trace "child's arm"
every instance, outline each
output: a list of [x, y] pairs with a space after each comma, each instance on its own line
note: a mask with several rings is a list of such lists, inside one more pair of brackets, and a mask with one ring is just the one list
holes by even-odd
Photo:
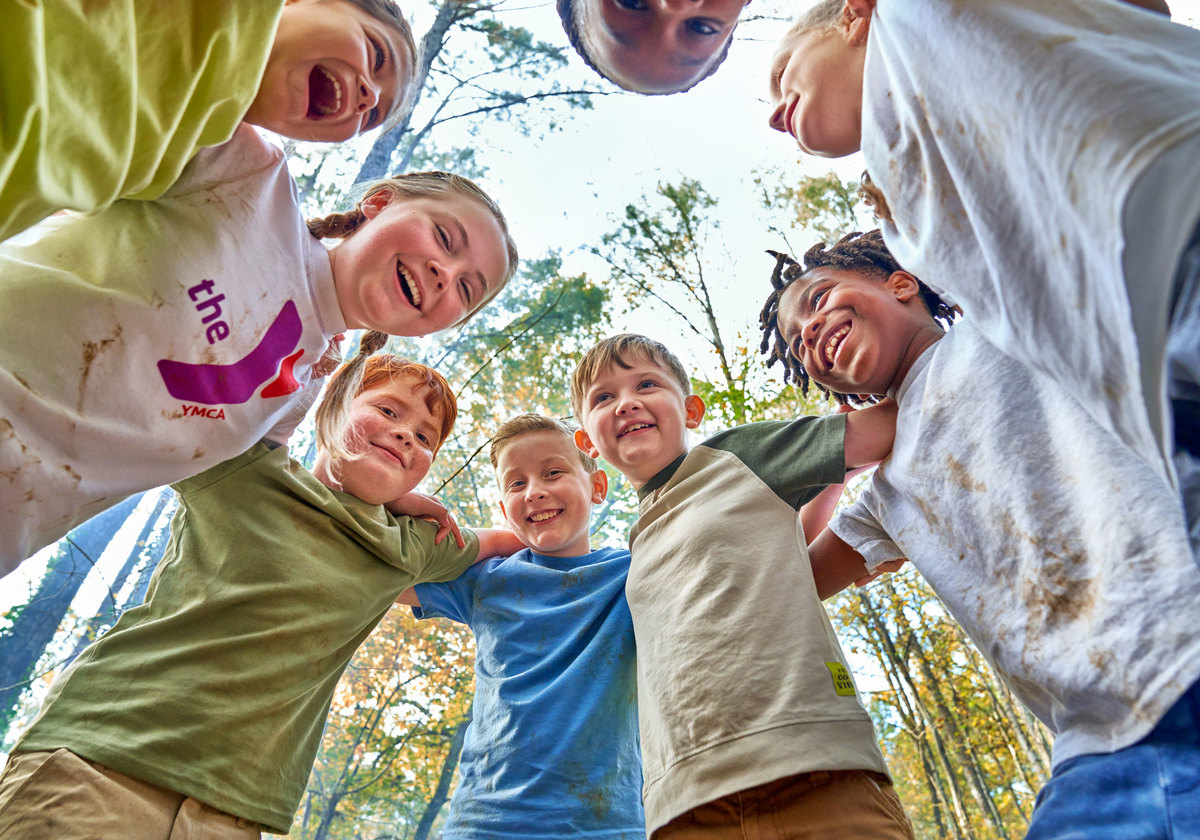
[[863, 585], [883, 573], [894, 571], [906, 562], [905, 558], [899, 558], [881, 563], [873, 573], [869, 573], [862, 556], [827, 527], [808, 547], [818, 596], [822, 601], [847, 588], [851, 583]]
[[439, 527], [434, 543], [438, 545], [447, 533], [452, 533], [459, 548], [465, 547], [458, 525], [445, 506], [434, 497], [417, 491], [413, 491], [386, 504], [384, 508], [394, 515], [403, 515], [435, 522]]
[[877, 465], [877, 461], [866, 465], [849, 470], [846, 474], [846, 482], [828, 486], [818, 495], [802, 506], [800, 510], [801, 523], [806, 542], [812, 543], [827, 526], [850, 479]]
[[[486, 529], [472, 529], [479, 541], [479, 550], [474, 562], [477, 563], [486, 558], [498, 556], [507, 556], [527, 548], [516, 536], [513, 532], [505, 529]], [[415, 607], [421, 607], [420, 601], [413, 586], [402, 592], [396, 600], [397, 604]], [[461, 536], [459, 544], [462, 548]]]
[[882, 460], [890, 453], [894, 440], [898, 407], [894, 400], [885, 399], [876, 404], [850, 412], [846, 415], [845, 448], [845, 462], [847, 470], [863, 467]]
[[[877, 462], [850, 470], [845, 475], [846, 480], [838, 484], [828, 486], [817, 496], [802, 506], [800, 510], [801, 525], [807, 543], [812, 543], [826, 527], [834, 512], [849, 479], [874, 466]], [[840, 403], [834, 411], [838, 414], [845, 414], [855, 410], [852, 406]]]

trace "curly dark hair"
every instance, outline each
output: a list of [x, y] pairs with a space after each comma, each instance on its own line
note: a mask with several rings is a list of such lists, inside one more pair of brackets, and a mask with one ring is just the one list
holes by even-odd
[[[850, 233], [831, 246], [819, 241], [804, 254], [803, 265], [787, 254], [768, 250], [777, 262], [771, 277], [772, 290], [760, 314], [759, 322], [763, 335], [759, 351], [767, 357], [767, 367], [782, 361], [784, 368], [784, 381], [797, 384], [804, 395], [808, 394], [810, 379], [803, 365], [790, 351], [779, 327], [779, 306], [782, 295], [794, 282], [816, 268], [825, 266], [855, 271], [885, 281], [893, 272], [903, 270], [887, 248], [878, 229], [865, 233]], [[947, 329], [958, 315], [957, 310], [945, 302], [931, 289], [918, 279], [919, 295], [930, 315], [943, 329]], [[857, 404], [865, 401], [856, 396], [833, 392], [817, 383], [813, 383], [822, 393], [832, 396], [840, 403], [853, 402]]]

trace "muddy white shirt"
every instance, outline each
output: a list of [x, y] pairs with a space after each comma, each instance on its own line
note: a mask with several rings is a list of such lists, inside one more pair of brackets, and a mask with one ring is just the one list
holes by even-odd
[[320, 383], [309, 380], [331, 337], [345, 326], [335, 297], [327, 250], [307, 232], [281, 152], [244, 124], [228, 143], [200, 151], [177, 184], [156, 202], [122, 201], [93, 216], [55, 217], [0, 246], [0, 530], [0, 573], [7, 573], [26, 557], [81, 522], [132, 493], [180, 480], [240, 453], [264, 436], [285, 437], [313, 400]]
[[899, 411], [894, 449], [856, 501], [834, 517], [830, 528], [865, 557], [869, 568], [889, 558], [907, 556], [1015, 693], [1057, 735], [1053, 756], [1055, 765], [1078, 754], [1112, 752], [1141, 739], [1200, 674], [1200, 637], [1195, 628], [1200, 609], [1200, 573], [1190, 555], [1180, 500], [1167, 481], [1048, 377], [1006, 356], [964, 319], [919, 358], [898, 391]]
[[[1171, 477], [1162, 364], [1169, 290], [1176, 263], [1200, 210], [1200, 32], [1115, 0], [1014, 0], [968, 3], [955, 0], [878, 0], [868, 37], [863, 106], [863, 150], [868, 170], [889, 202], [896, 224], [882, 226], [888, 246], [901, 264], [962, 305], [968, 317], [997, 346], [1051, 377], [1103, 426], [1115, 432], [1165, 476]], [[1162, 181], [1151, 199], [1129, 202], [1135, 186]]]

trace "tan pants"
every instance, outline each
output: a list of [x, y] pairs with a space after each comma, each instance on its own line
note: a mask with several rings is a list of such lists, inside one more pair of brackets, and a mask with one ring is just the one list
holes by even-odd
[[7, 840], [259, 840], [259, 825], [217, 810], [186, 796], [129, 777], [84, 759], [66, 749], [49, 752], [17, 753], [11, 756], [0, 778], [0, 838]]
[[913, 830], [891, 783], [881, 774], [865, 771], [834, 771], [801, 774], [735, 793], [705, 804], [679, 816], [653, 833], [652, 840], [914, 840]]

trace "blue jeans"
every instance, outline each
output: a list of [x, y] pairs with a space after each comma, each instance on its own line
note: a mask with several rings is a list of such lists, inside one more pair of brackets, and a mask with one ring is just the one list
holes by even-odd
[[1094, 754], [1075, 757], [1060, 765], [1039, 794], [1026, 840], [1197, 840], [1200, 836], [1200, 682], [1192, 686], [1170, 709], [1148, 736], [1131, 746], [1110, 754]]

